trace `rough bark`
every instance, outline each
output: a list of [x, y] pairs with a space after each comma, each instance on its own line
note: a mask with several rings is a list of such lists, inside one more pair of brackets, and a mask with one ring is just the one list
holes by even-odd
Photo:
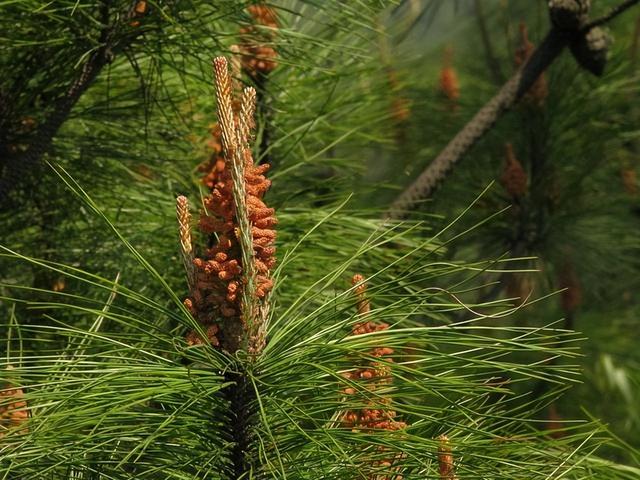
[[251, 435], [253, 428], [255, 394], [244, 372], [235, 372], [226, 374], [226, 380], [232, 383], [223, 390], [223, 396], [229, 403], [229, 415], [227, 419], [228, 433], [230, 439], [233, 444], [230, 457], [231, 461], [231, 477], [235, 480], [246, 479], [251, 471], [251, 459], [250, 455]]

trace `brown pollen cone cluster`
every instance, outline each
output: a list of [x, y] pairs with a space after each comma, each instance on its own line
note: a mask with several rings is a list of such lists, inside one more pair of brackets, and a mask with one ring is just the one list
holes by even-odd
[[[392, 431], [400, 430], [406, 428], [406, 423], [396, 420], [397, 413], [389, 407], [392, 399], [379, 399], [375, 402], [370, 402], [370, 406], [356, 410], [350, 410], [344, 413], [342, 420], [342, 425], [355, 431], [373, 431], [382, 429]], [[365, 367], [343, 374], [344, 378], [352, 382], [362, 382], [362, 387], [368, 391], [372, 392], [391, 383], [390, 368], [388, 363], [393, 361], [390, 357], [394, 352], [392, 348], [381, 346], [377, 346], [368, 353], [373, 357], [383, 359], [385, 363], [376, 361], [372, 361]], [[357, 307], [359, 315], [366, 317], [370, 312], [370, 303], [366, 296], [366, 286], [363, 275], [355, 274], [352, 280], [358, 300]], [[388, 324], [363, 319], [363, 321], [355, 324], [352, 330], [352, 335], [359, 335], [383, 331], [389, 328]], [[393, 458], [386, 460], [378, 460], [374, 461], [374, 467], [387, 469], [391, 468], [395, 459]], [[377, 480], [400, 480], [403, 476], [395, 474], [391, 475], [374, 475], [370, 478]], [[342, 391], [348, 395], [357, 395], [357, 390], [350, 386]]]
[[206, 186], [208, 190], [213, 190], [218, 173], [218, 170], [224, 169], [225, 161], [222, 151], [221, 129], [217, 122], [210, 125], [209, 126], [210, 135], [206, 143], [206, 145], [210, 152], [208, 160], [202, 163], [198, 166], [198, 170], [202, 175], [202, 183]]
[[443, 434], [438, 437], [440, 444], [438, 448], [438, 457], [439, 475], [441, 480], [456, 480], [459, 478], [455, 475], [454, 460], [449, 442], [449, 438]]
[[[199, 228], [212, 239], [213, 243], [206, 251], [204, 255], [193, 260], [195, 271], [194, 284], [189, 297], [185, 301], [185, 305], [207, 332], [207, 336], [212, 345], [217, 346], [221, 343], [217, 337], [219, 330], [218, 320], [221, 318], [232, 319], [240, 316], [239, 292], [241, 285], [241, 252], [235, 235], [236, 221], [232, 190], [233, 186], [230, 170], [225, 159], [221, 154], [222, 148], [216, 150], [214, 145], [213, 161], [203, 178], [203, 183], [210, 189], [210, 193], [204, 200], [205, 211], [201, 214], [198, 224]], [[204, 343], [196, 332], [191, 332], [186, 339], [191, 344]], [[212, 135], [215, 141], [215, 127]]]
[[255, 80], [262, 76], [267, 75], [277, 67], [277, 53], [275, 49], [268, 44], [272, 43], [275, 31], [278, 27], [277, 16], [274, 9], [263, 4], [248, 6], [248, 12], [253, 20], [253, 24], [245, 27], [240, 30], [241, 40], [239, 47], [241, 58], [242, 68], [249, 76]]
[[505, 162], [503, 171], [500, 178], [500, 182], [509, 195], [514, 199], [522, 198], [527, 193], [528, 187], [528, 177], [522, 165], [515, 155], [513, 147], [511, 143], [507, 143], [505, 146]]
[[[255, 273], [251, 293], [257, 303], [263, 301], [274, 285], [269, 273], [274, 267], [276, 262], [275, 255], [276, 221], [274, 209], [266, 207], [263, 198], [271, 183], [264, 175], [269, 168], [268, 164], [258, 166], [254, 165], [250, 148], [237, 145], [232, 148], [223, 148], [224, 124], [212, 126], [212, 138], [209, 143], [212, 153], [208, 163], [201, 165], [200, 170], [204, 173], [203, 182], [211, 192], [204, 199], [204, 210], [199, 217], [198, 228], [211, 240], [203, 255], [193, 258], [194, 279], [190, 294], [184, 304], [206, 331], [209, 342], [215, 346], [221, 345], [225, 350], [234, 351], [239, 348], [238, 340], [247, 330], [247, 316], [254, 316], [257, 312], [243, 312], [243, 299], [248, 282], [247, 269]], [[234, 194], [234, 161], [240, 161], [242, 176], [244, 197], [238, 208]], [[231, 128], [238, 129], [237, 137], [241, 137], [240, 128], [251, 129], [253, 118], [240, 118], [242, 113], [233, 113], [229, 93], [228, 112], [236, 117]], [[251, 269], [243, 268], [242, 234], [250, 233], [251, 243]], [[192, 332], [186, 337], [189, 344], [200, 344], [205, 342], [196, 332]], [[250, 232], [243, 232], [239, 218], [239, 212], [248, 217]], [[248, 97], [255, 101], [255, 91], [247, 88], [253, 94]]]
[[450, 101], [454, 107], [460, 96], [460, 88], [457, 74], [452, 65], [453, 50], [451, 47], [447, 47], [444, 51], [443, 63], [443, 67], [440, 73], [439, 82], [439, 86], [440, 92], [444, 95], [446, 99]]
[[571, 313], [576, 311], [582, 303], [582, 291], [579, 279], [571, 261], [567, 259], [564, 263], [558, 275], [558, 283], [559, 288], [564, 289], [561, 293], [561, 307], [565, 313]]
[[262, 300], [274, 286], [269, 274], [276, 264], [274, 243], [276, 236], [276, 232], [274, 228], [277, 223], [274, 209], [267, 207], [263, 200], [263, 196], [271, 185], [271, 181], [265, 178], [264, 174], [271, 166], [267, 164], [257, 166], [253, 164], [253, 160], [250, 155], [246, 157], [245, 173], [248, 213], [252, 227], [251, 231], [255, 256], [255, 265], [257, 273], [256, 296]]
[[146, 14], [148, 10], [147, 0], [138, 0], [135, 4], [133, 8], [130, 13], [130, 17], [132, 20], [128, 23], [132, 27], [139, 27], [141, 24], [141, 20]]
[[[543, 72], [537, 79], [524, 97], [524, 101], [533, 106], [540, 108], [542, 108], [548, 95], [548, 88], [546, 76]], [[533, 53], [535, 47], [528, 37], [528, 30], [525, 23], [521, 22], [519, 26], [521, 41], [515, 53], [515, 63], [516, 67], [520, 67], [527, 62]]]
[[11, 388], [5, 387], [5, 389], [0, 391], [0, 440], [6, 435], [6, 430], [12, 427], [19, 425], [27, 420], [29, 416], [28, 410], [26, 410], [27, 404], [24, 398], [24, 391], [19, 387]]

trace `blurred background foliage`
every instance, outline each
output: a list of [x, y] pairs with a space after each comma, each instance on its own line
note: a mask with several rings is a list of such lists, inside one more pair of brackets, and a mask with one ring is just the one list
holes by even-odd
[[[568, 393], [549, 413], [560, 417], [576, 415], [581, 408], [610, 423], [613, 429], [636, 446], [640, 440], [637, 419], [638, 357], [628, 342], [638, 342], [638, 296], [640, 257], [640, 219], [637, 174], [640, 145], [639, 131], [638, 52], [640, 17], [632, 10], [629, 16], [610, 25], [613, 41], [605, 74], [599, 79], [582, 70], [566, 52], [544, 74], [544, 86], [538, 86], [512, 111], [505, 115], [450, 173], [420, 211], [443, 213], [446, 219], [461, 212], [485, 186], [495, 182], [463, 220], [471, 225], [502, 212], [448, 251], [451, 259], [509, 256], [522, 257], [521, 266], [532, 271], [502, 274], [498, 286], [492, 284], [464, 299], [470, 303], [485, 302], [507, 295], [516, 303], [560, 291], [554, 297], [523, 309], [514, 321], [519, 324], [542, 325], [555, 320], [584, 333], [589, 339], [584, 346], [584, 384]], [[481, 1], [459, 2], [405, 2], [397, 11], [397, 25], [411, 24], [414, 28], [391, 35], [388, 43], [394, 51], [395, 67], [405, 86], [400, 94], [408, 109], [395, 150], [372, 160], [366, 182], [383, 182], [391, 187], [379, 197], [382, 205], [395, 197], [399, 189], [413, 180], [519, 65], [517, 58], [523, 47], [522, 27], [526, 27], [528, 41], [537, 46], [549, 29], [545, 2]], [[592, 9], [603, 13], [616, 2], [595, 2]]]

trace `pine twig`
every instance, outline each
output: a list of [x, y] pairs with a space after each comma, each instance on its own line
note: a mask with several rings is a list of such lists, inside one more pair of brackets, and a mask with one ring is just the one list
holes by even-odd
[[227, 60], [223, 57], [216, 57], [213, 61], [217, 102], [217, 111], [220, 125], [223, 148], [229, 159], [233, 159], [239, 145], [237, 140], [234, 114], [232, 106], [232, 88], [231, 81], [229, 76]]
[[640, 0], [625, 0], [620, 4], [613, 8], [606, 14], [588, 23], [582, 28], [582, 32], [586, 32], [596, 27], [601, 26], [609, 22], [619, 15], [640, 2]]
[[[242, 260], [243, 289], [241, 314], [249, 335], [244, 335], [250, 344], [253, 333], [261, 327], [262, 321], [257, 305], [255, 259], [253, 240], [247, 196], [245, 174], [245, 157], [250, 154], [250, 134], [254, 124], [253, 116], [255, 111], [256, 94], [254, 88], [246, 88], [243, 93], [239, 114], [235, 114], [233, 108], [233, 85], [227, 60], [223, 57], [218, 57], [213, 60], [218, 115], [225, 158], [231, 165], [231, 175], [233, 183], [233, 195], [237, 225], [236, 236], [240, 245]], [[247, 373], [243, 368], [236, 372], [225, 372], [225, 378], [230, 384], [222, 391], [229, 404], [230, 416], [227, 420], [230, 438], [233, 444], [231, 452], [231, 478], [237, 479], [246, 478], [248, 473], [252, 471], [250, 449], [254, 417], [255, 392], [251, 389]]]
[[232, 479], [237, 480], [248, 478], [247, 474], [252, 471], [251, 464], [250, 447], [252, 442], [251, 433], [254, 427], [254, 420], [255, 412], [253, 406], [256, 400], [256, 395], [245, 372], [227, 372], [224, 379], [230, 383], [222, 392], [224, 397], [229, 403], [229, 409], [230, 415], [227, 419], [228, 434], [232, 443], [230, 455], [231, 465], [229, 466]]
[[[255, 263], [254, 242], [248, 208], [245, 212], [248, 229], [243, 237], [245, 243], [242, 243], [243, 253], [243, 263], [245, 270], [245, 281], [243, 315], [247, 323], [248, 331], [249, 351], [253, 353], [262, 351], [266, 342], [266, 324], [269, 308], [268, 302], [260, 302], [257, 295], [257, 273]], [[256, 108], [256, 90], [252, 87], [246, 87], [243, 92], [240, 110], [237, 121], [237, 130], [241, 153], [239, 161], [243, 165], [242, 172], [238, 171], [244, 186], [245, 180], [244, 166], [246, 157], [251, 154], [250, 137], [255, 125], [254, 117]], [[236, 163], [234, 160], [234, 168]]]

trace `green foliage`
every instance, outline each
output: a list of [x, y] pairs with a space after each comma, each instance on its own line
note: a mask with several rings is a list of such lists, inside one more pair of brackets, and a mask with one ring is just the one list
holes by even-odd
[[[24, 146], [31, 146], [94, 54], [102, 51], [103, 64], [65, 120], [40, 164], [26, 171], [0, 212], [3, 234], [0, 240], [0, 388], [22, 388], [29, 421], [14, 426], [0, 416], [0, 478], [102, 479], [289, 478], [439, 478], [439, 434], [448, 435], [458, 478], [570, 478], [635, 479], [639, 470], [601, 457], [637, 463], [636, 359], [622, 357], [636, 325], [633, 292], [638, 271], [633, 202], [619, 184], [619, 168], [637, 136], [637, 87], [624, 58], [627, 40], [617, 42], [607, 76], [600, 80], [588, 79], [568, 57], [547, 71], [551, 93], [542, 112], [523, 106], [508, 115], [446, 181], [431, 203], [408, 222], [394, 223], [380, 219], [389, 200], [427, 163], [495, 88], [485, 64], [460, 41], [453, 53], [463, 95], [454, 110], [436, 89], [442, 51], [425, 48], [422, 38], [443, 34], [438, 15], [446, 14], [452, 2], [428, 1], [416, 12], [414, 2], [284, 0], [277, 3], [280, 24], [274, 40], [279, 66], [262, 85], [254, 158], [271, 160], [273, 185], [266, 200], [278, 213], [278, 264], [264, 352], [258, 359], [186, 343], [187, 331], [201, 330], [182, 303], [188, 292], [180, 259], [173, 199], [187, 194], [200, 210], [203, 193], [197, 167], [211, 152], [205, 145], [214, 115], [211, 57], [230, 54], [242, 28], [251, 23], [246, 2], [149, 2], [145, 16], [133, 16], [137, 2], [45, 2], [29, 0], [0, 4], [0, 174], [10, 171]], [[510, 2], [485, 11], [504, 72], [511, 72], [515, 22], [524, 14], [534, 14], [537, 39], [547, 26], [543, 7]], [[545, 296], [558, 289], [557, 278], [570, 251], [592, 315], [578, 316], [577, 327], [601, 342], [589, 342], [562, 323], [562, 315]], [[501, 175], [503, 143], [510, 141], [530, 176], [544, 144], [544, 164], [529, 197], [516, 206], [495, 180]], [[344, 424], [344, 413], [369, 408], [392, 409], [407, 427], [399, 430], [358, 430]], [[350, 277], [357, 272], [367, 276], [372, 310], [367, 318], [390, 326], [379, 332], [353, 336], [353, 327], [362, 321]], [[497, 293], [512, 274], [540, 267], [538, 297], [522, 304]], [[614, 395], [625, 419], [607, 426], [576, 409], [583, 391], [594, 418], [608, 418], [610, 405], [597, 407], [600, 394]], [[378, 361], [391, 379], [382, 385], [350, 380], [346, 374]], [[465, 35], [475, 27], [466, 2], [457, 0], [449, 13], [456, 23], [448, 35]], [[370, 350], [381, 345], [394, 349], [393, 360], [373, 357]], [[0, 415], [14, 400], [0, 395]], [[552, 406], [562, 413], [555, 425], [548, 417]], [[547, 202], [552, 186], [560, 195]], [[594, 311], [596, 301], [612, 307]]]
[[[223, 394], [231, 371], [245, 372], [254, 399], [249, 403], [255, 424], [251, 436], [251, 478], [358, 478], [377, 468], [375, 461], [402, 455], [394, 464], [408, 479], [437, 475], [437, 434], [446, 433], [452, 438], [459, 473], [500, 478], [551, 478], [561, 473], [565, 478], [633, 478], [575, 454], [579, 443], [586, 453], [606, 439], [599, 428], [578, 421], [559, 441], [538, 429], [532, 415], [578, 377], [575, 368], [550, 362], [553, 357], [576, 358], [575, 335], [550, 326], [541, 328], [500, 326], [480, 327], [470, 335], [464, 326], [424, 325], [425, 317], [439, 318], [439, 312], [461, 308], [454, 300], [460, 285], [437, 289], [433, 284], [468, 268], [439, 262], [430, 241], [412, 246], [413, 228], [376, 229], [364, 222], [351, 227], [371, 237], [359, 245], [343, 246], [348, 260], [333, 265], [295, 298], [277, 301], [268, 329], [270, 341], [261, 358], [249, 365], [241, 353], [234, 359], [206, 346], [188, 348], [181, 333], [194, 324], [156, 271], [126, 242], [122, 248], [145, 268], [151, 290], [166, 291], [161, 303], [127, 286], [125, 277], [110, 281], [69, 267], [51, 266], [103, 292], [98, 299], [57, 292], [49, 302], [27, 302], [31, 308], [45, 311], [51, 325], [23, 325], [15, 318], [5, 326], [10, 333], [4, 365], [14, 366], [3, 375], [10, 383], [24, 385], [31, 418], [4, 439], [2, 472], [8, 476], [60, 478], [227, 478], [230, 461], [230, 408]], [[371, 251], [378, 255], [391, 242], [399, 259], [378, 271], [370, 271], [372, 318], [393, 326], [382, 333], [350, 336], [350, 327], [355, 321], [355, 295], [346, 286], [345, 273], [367, 268]], [[372, 393], [366, 386], [346, 380], [341, 374], [368, 361], [371, 347], [383, 343], [399, 352], [391, 367], [392, 383]], [[340, 412], [366, 407], [372, 403], [381, 407], [391, 405], [410, 426], [398, 432], [358, 432], [342, 426]], [[285, 243], [281, 246], [291, 258], [331, 227], [330, 220], [314, 229], [302, 244]], [[559, 387], [539, 398], [523, 396], [533, 378]], [[279, 274], [304, 283], [305, 273], [287, 263]], [[11, 259], [46, 265], [41, 261], [6, 251]], [[340, 392], [351, 384], [361, 393], [348, 399]], [[77, 328], [75, 318], [93, 318], [89, 328]], [[390, 269], [395, 270], [392, 281], [384, 281]], [[10, 293], [16, 287], [3, 285]]]

